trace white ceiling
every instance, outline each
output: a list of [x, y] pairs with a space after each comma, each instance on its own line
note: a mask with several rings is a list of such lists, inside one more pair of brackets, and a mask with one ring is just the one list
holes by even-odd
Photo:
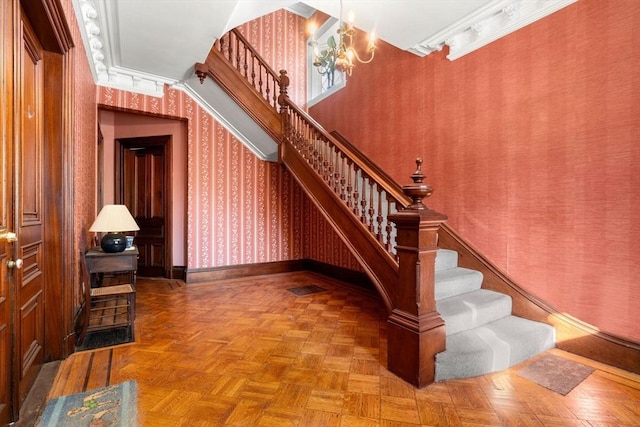
[[[229, 30], [251, 20], [284, 7], [307, 18], [317, 9], [337, 18], [340, 18], [340, 0], [193, 0], [73, 0], [89, 61], [97, 84], [162, 96], [164, 84], [178, 85], [192, 75], [194, 63], [204, 61], [214, 41]], [[354, 12], [356, 26], [363, 31], [375, 31], [378, 38], [399, 48], [423, 56], [442, 48], [446, 43], [449, 47], [449, 59], [454, 59], [578, 0], [343, 0], [343, 15]]]

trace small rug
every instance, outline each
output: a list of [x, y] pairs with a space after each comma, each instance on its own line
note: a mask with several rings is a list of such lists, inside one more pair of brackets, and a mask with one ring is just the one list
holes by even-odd
[[567, 394], [578, 385], [595, 370], [592, 368], [556, 355], [548, 354], [533, 363], [517, 371], [517, 375], [543, 386], [553, 391], [563, 395]]
[[288, 290], [297, 295], [300, 296], [326, 291], [327, 290], [323, 288], [316, 285], [308, 285], [304, 286], [291, 288], [288, 288]]
[[69, 427], [92, 426], [108, 426], [133, 427], [137, 425], [137, 386], [135, 381], [129, 381], [120, 384], [103, 388], [92, 390], [82, 393], [59, 397], [48, 402], [46, 407], [37, 425], [39, 427]]
[[78, 351], [88, 350], [127, 343], [134, 341], [128, 327], [123, 327], [121, 328], [117, 328], [99, 331], [90, 332], [86, 334], [82, 344], [76, 347], [77, 352]]

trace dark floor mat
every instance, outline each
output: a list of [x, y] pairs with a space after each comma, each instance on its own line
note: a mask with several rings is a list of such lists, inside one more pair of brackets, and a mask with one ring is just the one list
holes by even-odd
[[90, 332], [85, 336], [82, 344], [76, 347], [76, 351], [89, 350], [98, 348], [107, 347], [132, 342], [132, 335], [127, 327], [117, 328], [100, 331]]
[[305, 286], [296, 287], [292, 288], [288, 288], [288, 290], [297, 295], [301, 296], [325, 291], [327, 290], [323, 288], [316, 285], [307, 285]]
[[565, 395], [578, 385], [592, 373], [594, 369], [568, 359], [550, 354], [542, 357], [533, 363], [517, 371], [517, 375], [543, 386], [560, 394]]

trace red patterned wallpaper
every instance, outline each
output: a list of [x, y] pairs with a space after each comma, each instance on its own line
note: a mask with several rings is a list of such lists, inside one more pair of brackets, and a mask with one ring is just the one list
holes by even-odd
[[[187, 119], [187, 171], [174, 170], [174, 173], [187, 173], [187, 231], [184, 237], [187, 247], [187, 268], [193, 269], [307, 258], [355, 269], [359, 268], [355, 260], [292, 179], [279, 165], [259, 160], [221, 125], [184, 93], [178, 90], [167, 89], [164, 98], [151, 97], [113, 89], [98, 88], [98, 102], [105, 106], [183, 119]], [[242, 29], [264, 58], [272, 62], [274, 69], [287, 68], [292, 81], [290, 92], [291, 98], [304, 100], [306, 87], [304, 20], [288, 12], [280, 11], [243, 25]]]
[[277, 164], [262, 161], [257, 158], [184, 92], [168, 88], [163, 99], [100, 87], [98, 91], [99, 103], [104, 106], [187, 119], [187, 171], [173, 171], [187, 173], [187, 231], [184, 237], [187, 247], [187, 267], [193, 269], [250, 263], [277, 261], [301, 258], [299, 233], [295, 229], [300, 226], [300, 190]]
[[345, 89], [311, 109], [311, 114], [330, 130], [337, 129], [401, 183], [408, 183], [417, 155], [426, 159], [423, 169], [435, 191], [427, 205], [449, 215], [449, 223], [515, 281], [556, 308], [611, 333], [640, 341], [640, 294], [637, 281], [640, 276], [640, 173], [640, 45], [637, 41], [640, 24], [640, 2], [632, 0], [613, 2], [583, 0], [453, 62], [442, 52], [420, 58], [382, 43], [373, 64], [357, 66]]

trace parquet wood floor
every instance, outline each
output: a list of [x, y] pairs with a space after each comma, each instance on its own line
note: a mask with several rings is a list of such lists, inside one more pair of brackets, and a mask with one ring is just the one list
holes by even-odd
[[[438, 383], [418, 391], [386, 370], [386, 315], [383, 304], [374, 294], [309, 273], [290, 273], [222, 282], [187, 285], [180, 281], [139, 279], [138, 284], [136, 331], [136, 342], [105, 349], [76, 353], [62, 363], [50, 393], [51, 398], [130, 380], [137, 380], [139, 425], [152, 426], [452, 426], [462, 425], [487, 426], [640, 426], [640, 377], [556, 350], [550, 351], [597, 368], [590, 376], [567, 395], [563, 396], [520, 377], [515, 373], [523, 364], [500, 373], [469, 379]], [[298, 297], [286, 289], [310, 284], [321, 286], [327, 291]]]

